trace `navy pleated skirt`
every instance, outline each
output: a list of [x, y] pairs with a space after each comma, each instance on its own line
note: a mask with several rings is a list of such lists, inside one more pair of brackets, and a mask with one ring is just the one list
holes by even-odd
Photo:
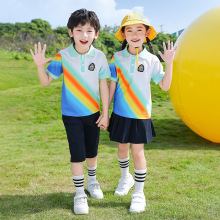
[[155, 128], [151, 119], [135, 119], [123, 117], [118, 115], [113, 112], [110, 119], [110, 123], [108, 128], [110, 140], [115, 141], [121, 143], [134, 143], [138, 144], [143, 143], [148, 143], [152, 141], [152, 138], [156, 136]]

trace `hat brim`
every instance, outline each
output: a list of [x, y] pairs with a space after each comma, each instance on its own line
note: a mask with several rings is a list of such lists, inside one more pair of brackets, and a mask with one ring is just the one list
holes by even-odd
[[[154, 39], [156, 37], [157, 33], [153, 27], [153, 26], [148, 25], [150, 24], [146, 24], [146, 22], [142, 21], [138, 21], [139, 20], [135, 21], [128, 21], [123, 24], [118, 30], [115, 35], [115, 37], [121, 41], [124, 41], [124, 37], [123, 39], [121, 32], [122, 27], [135, 24], [139, 24], [139, 23], [149, 26], [149, 27], [151, 30], [151, 31], [148, 37], [150, 41]], [[146, 40], [146, 38], [144, 42], [145, 44]]]

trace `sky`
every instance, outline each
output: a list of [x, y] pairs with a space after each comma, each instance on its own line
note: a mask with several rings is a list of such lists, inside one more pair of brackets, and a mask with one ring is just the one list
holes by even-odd
[[136, 11], [141, 12], [149, 19], [151, 24], [157, 32], [172, 33], [184, 29], [202, 14], [216, 6], [220, 6], [220, 0], [184, 0], [180, 1], [176, 0], [33, 0], [0, 0], [0, 23], [6, 23], [29, 22], [33, 19], [39, 18], [47, 21], [51, 24], [52, 28], [56, 28], [60, 26], [66, 26], [69, 16], [70, 18], [71, 13], [78, 9], [85, 8], [89, 10], [95, 11], [98, 16], [102, 26], [106, 25], [110, 26], [119, 25], [126, 14], [131, 11]]

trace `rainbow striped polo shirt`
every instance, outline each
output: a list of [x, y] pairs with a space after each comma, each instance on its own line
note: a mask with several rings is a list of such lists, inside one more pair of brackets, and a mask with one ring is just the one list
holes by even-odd
[[57, 79], [63, 72], [63, 83], [62, 90], [61, 107], [61, 111], [62, 115], [79, 117], [94, 114], [100, 110], [99, 80], [101, 79], [110, 78], [110, 72], [107, 60], [103, 52], [96, 49], [91, 45], [90, 50], [85, 54], [79, 54], [74, 48], [72, 43], [68, 48], [62, 50], [56, 55], [47, 68], [46, 73], [52, 77], [52, 78]]
[[163, 67], [160, 62], [158, 58], [154, 55], [150, 53], [145, 49], [138, 55], [139, 67], [136, 66], [136, 55], [131, 55], [128, 51], [126, 47], [125, 49], [114, 54], [114, 55], [109, 66], [111, 71], [111, 80], [116, 81], [117, 85], [114, 98], [113, 111], [116, 114], [124, 117], [138, 119], [147, 119], [151, 118], [151, 110], [152, 106], [151, 95], [150, 83], [151, 79], [157, 84], [163, 79], [164, 75]]

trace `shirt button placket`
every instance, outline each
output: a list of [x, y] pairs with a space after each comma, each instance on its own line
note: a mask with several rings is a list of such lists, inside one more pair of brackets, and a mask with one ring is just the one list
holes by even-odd
[[81, 55], [81, 72], [85, 72], [85, 55]]
[[135, 61], [136, 57], [137, 56], [133, 55], [131, 57], [130, 69], [130, 73], [134, 73]]

